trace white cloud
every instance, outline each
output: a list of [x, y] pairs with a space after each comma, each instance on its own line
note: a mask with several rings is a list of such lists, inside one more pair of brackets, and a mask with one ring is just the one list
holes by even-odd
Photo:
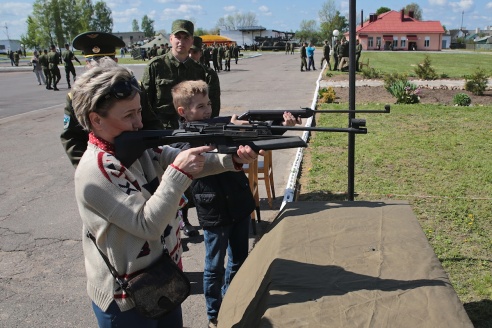
[[203, 9], [202, 6], [198, 5], [190, 5], [182, 4], [175, 8], [167, 8], [163, 10], [163, 14], [172, 17], [179, 15], [199, 15], [203, 13]]
[[449, 4], [453, 9], [453, 11], [468, 11], [473, 8], [474, 4], [474, 0], [461, 0], [457, 2], [450, 2]]
[[490, 2], [486, 4], [486, 8], [491, 9], [492, 9], [492, 2]]
[[258, 9], [262, 15], [267, 16], [272, 16], [272, 14], [270, 10], [267, 6], [260, 6]]
[[236, 7], [234, 6], [227, 6], [223, 8], [226, 12], [232, 12], [236, 11]]
[[189, 3], [199, 2], [196, 0], [157, 0], [158, 3], [168, 4], [172, 4]]
[[29, 15], [32, 10], [32, 4], [28, 3], [7, 2], [0, 6], [0, 15], [26, 16]]
[[443, 6], [447, 4], [447, 0], [429, 0], [429, 4], [432, 5], [434, 5]]
[[142, 15], [141, 15], [138, 8], [130, 8], [120, 11], [112, 11], [112, 16], [115, 23], [123, 23], [131, 21], [134, 19], [140, 20]]

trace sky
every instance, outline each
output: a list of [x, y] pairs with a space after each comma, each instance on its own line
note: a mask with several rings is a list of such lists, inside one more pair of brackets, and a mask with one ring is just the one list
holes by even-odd
[[[133, 18], [138, 20], [140, 26], [143, 15], [147, 15], [154, 20], [154, 29], [169, 32], [174, 19], [187, 19], [195, 22], [195, 28], [211, 29], [215, 27], [219, 18], [238, 13], [254, 13], [260, 26], [270, 29], [281, 31], [295, 31], [299, 29], [302, 21], [307, 20], [314, 20], [319, 23], [318, 12], [327, 0], [311, 0], [307, 1], [291, 0], [159, 0], [105, 0], [111, 10], [114, 24], [112, 32], [131, 32]], [[410, 0], [364, 1], [358, 0], [355, 5], [358, 18], [362, 10], [366, 19], [379, 8], [384, 6], [397, 11], [413, 2], [419, 5], [423, 13], [423, 20], [437, 20], [448, 29], [458, 29], [462, 26], [473, 31], [477, 28], [484, 29], [488, 26], [492, 26], [492, 0]], [[21, 35], [26, 33], [27, 27], [26, 21], [27, 17], [32, 11], [33, 0], [0, 0], [0, 40], [11, 39], [19, 39]], [[348, 18], [349, 0], [335, 0], [336, 8]], [[359, 17], [357, 23], [361, 23]]]

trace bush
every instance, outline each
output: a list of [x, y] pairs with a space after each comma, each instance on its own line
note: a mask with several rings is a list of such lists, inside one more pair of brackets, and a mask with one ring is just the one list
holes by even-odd
[[414, 84], [407, 81], [402, 81], [400, 80], [395, 82], [387, 89], [390, 93], [393, 96], [397, 99], [396, 102], [398, 104], [412, 104], [419, 103], [420, 99], [419, 95], [421, 90]]
[[360, 74], [365, 78], [370, 79], [377, 79], [381, 78], [382, 74], [381, 72], [374, 69], [374, 68], [365, 67], [361, 70]]
[[336, 93], [332, 87], [327, 87], [329, 88], [323, 88], [319, 89], [318, 94], [318, 98], [320, 99], [320, 103], [332, 103], [335, 101], [336, 97]]
[[433, 80], [437, 79], [438, 76], [434, 69], [431, 65], [431, 61], [429, 56], [427, 54], [424, 59], [424, 62], [417, 65], [417, 66], [414, 70], [417, 75], [420, 79], [427, 80]]
[[385, 89], [389, 91], [389, 88], [394, 84], [399, 81], [406, 82], [408, 81], [408, 78], [406, 74], [392, 73], [388, 74], [385, 74], [384, 77], [384, 85]]
[[476, 71], [471, 75], [469, 75], [465, 76], [465, 90], [472, 92], [475, 95], [483, 95], [483, 94], [487, 87], [488, 80], [487, 80], [489, 75], [486, 73], [485, 69], [478, 67], [477, 67]]
[[454, 95], [453, 100], [454, 104], [458, 106], [469, 106], [471, 103], [471, 99], [467, 94], [463, 93], [459, 93]]

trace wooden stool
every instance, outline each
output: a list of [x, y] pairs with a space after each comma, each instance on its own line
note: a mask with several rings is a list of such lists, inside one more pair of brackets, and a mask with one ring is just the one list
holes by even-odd
[[267, 194], [269, 206], [272, 210], [273, 206], [272, 200], [275, 199], [275, 192], [273, 175], [272, 152], [270, 149], [269, 151], [265, 151], [265, 154], [262, 161], [258, 161], [258, 180], [264, 180], [266, 190]]
[[258, 189], [258, 160], [255, 160], [254, 162], [248, 165], [248, 164], [243, 165], [243, 170], [248, 176], [249, 183], [251, 190], [251, 192], [255, 200], [256, 205], [256, 209], [251, 213], [253, 233], [256, 234], [255, 215], [255, 210], [256, 212], [257, 220], [259, 223], [261, 219], [260, 212], [259, 190]]

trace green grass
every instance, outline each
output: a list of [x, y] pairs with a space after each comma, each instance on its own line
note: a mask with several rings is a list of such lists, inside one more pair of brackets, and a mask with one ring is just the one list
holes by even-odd
[[[492, 327], [492, 123], [492, 106], [472, 107], [451, 107], [436, 105], [393, 105], [390, 114], [360, 114], [357, 118], [367, 118], [368, 135], [356, 135], [356, 159], [355, 182], [356, 200], [404, 199], [409, 201], [427, 237], [476, 327]], [[302, 170], [302, 200], [343, 200], [347, 187], [347, 135], [332, 133], [315, 133], [311, 139]], [[317, 126], [347, 126], [347, 115], [324, 114], [317, 117]], [[331, 105], [330, 109], [345, 109], [347, 104]], [[363, 108], [381, 109], [381, 105], [357, 106]]]
[[[382, 51], [363, 51], [361, 55], [360, 62], [366, 62], [369, 57], [369, 67], [373, 68], [384, 73], [405, 73], [409, 76], [416, 77], [414, 69], [419, 63], [422, 63], [426, 55], [430, 57], [432, 66], [438, 75], [445, 73], [450, 78], [463, 78], [464, 75], [468, 75], [474, 72], [477, 67], [483, 67], [490, 72], [492, 65], [492, 53], [488, 52], [454, 52], [448, 51], [436, 53], [418, 52]], [[334, 72], [336, 75], [341, 73]]]

